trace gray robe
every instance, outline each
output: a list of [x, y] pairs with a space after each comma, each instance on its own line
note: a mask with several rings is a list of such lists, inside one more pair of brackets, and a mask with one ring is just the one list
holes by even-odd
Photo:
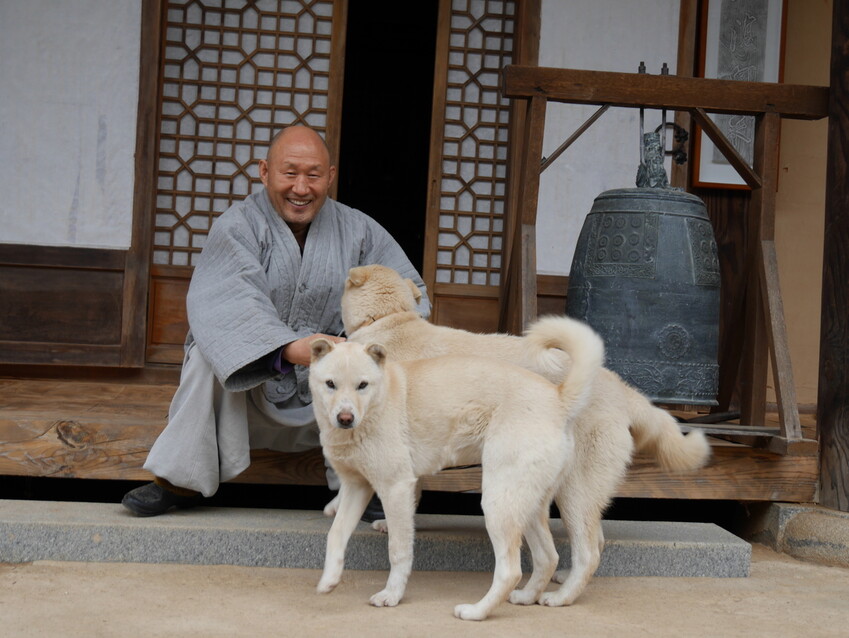
[[[170, 407], [168, 424], [155, 442], [143, 467], [176, 485], [212, 496], [220, 483], [236, 476], [250, 465], [250, 449], [259, 447], [294, 452], [321, 445], [312, 413], [306, 366], [282, 375], [273, 374], [266, 355], [299, 338], [316, 333], [337, 334], [343, 329], [340, 301], [349, 268], [372, 263], [383, 264], [414, 280], [424, 293], [424, 284], [398, 245], [382, 227], [362, 213], [328, 199], [310, 226], [302, 256], [295, 237], [272, 207], [264, 189], [224, 212], [212, 227], [191, 281], [187, 302], [190, 327], [181, 380]], [[426, 317], [429, 313], [429, 302], [424, 294], [419, 310]], [[332, 489], [334, 475], [327, 475]]]
[[212, 227], [194, 272], [187, 297], [187, 305], [190, 328], [187, 345], [194, 341], [225, 388], [230, 391], [246, 391], [264, 382], [264, 395], [272, 403], [285, 401], [296, 393], [304, 403], [310, 403], [307, 367], [296, 366], [293, 372], [275, 377], [262, 358], [294, 340], [319, 332], [336, 335], [343, 330], [340, 303], [347, 272], [351, 267], [376, 263], [390, 267], [416, 282], [424, 295], [418, 309], [427, 318], [430, 308], [423, 281], [398, 244], [379, 224], [363, 213], [328, 198], [310, 226], [302, 256], [294, 235], [272, 207], [266, 192], [262, 189], [229, 209], [218, 218]]

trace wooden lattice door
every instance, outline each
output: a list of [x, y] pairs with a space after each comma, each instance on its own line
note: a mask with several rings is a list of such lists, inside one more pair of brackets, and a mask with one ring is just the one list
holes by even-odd
[[501, 68], [512, 61], [516, 3], [491, 0], [442, 0], [435, 80], [427, 230], [425, 244], [424, 275], [434, 302], [433, 320], [441, 324], [488, 331], [497, 329], [504, 221], [509, 113], [509, 101], [501, 96]]
[[165, 19], [155, 218], [152, 256], [147, 357], [149, 362], [172, 363], [182, 361], [182, 345], [187, 329], [184, 300], [192, 268], [215, 218], [232, 204], [255, 190], [260, 183], [256, 163], [264, 157], [272, 133], [286, 125], [302, 122], [325, 134], [335, 163], [337, 158], [346, 0], [257, 0], [253, 1], [173, 0], [167, 3]]

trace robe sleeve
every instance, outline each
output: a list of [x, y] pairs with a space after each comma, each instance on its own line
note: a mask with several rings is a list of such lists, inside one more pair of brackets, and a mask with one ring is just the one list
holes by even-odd
[[270, 239], [243, 218], [232, 216], [227, 220], [222, 216], [211, 228], [207, 241], [193, 275], [187, 297], [187, 313], [192, 337], [205, 357], [211, 364], [216, 376], [226, 389], [232, 391], [247, 390], [274, 376], [265, 358], [280, 347], [297, 339], [299, 335], [282, 322], [271, 299], [271, 291], [263, 260]]

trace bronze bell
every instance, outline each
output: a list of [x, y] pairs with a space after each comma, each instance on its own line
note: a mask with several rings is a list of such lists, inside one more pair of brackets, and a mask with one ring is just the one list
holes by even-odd
[[[597, 196], [580, 234], [572, 263], [565, 314], [584, 320], [603, 336], [607, 351], [606, 366], [655, 402], [673, 404], [717, 405], [718, 369], [717, 361], [720, 299], [720, 276], [716, 242], [703, 200], [680, 190], [662, 187], [638, 187], [605, 191]], [[651, 139], [645, 142], [646, 161], [641, 164], [637, 183], [664, 183], [665, 171], [660, 163], [663, 179], [649, 163], [660, 144]]]

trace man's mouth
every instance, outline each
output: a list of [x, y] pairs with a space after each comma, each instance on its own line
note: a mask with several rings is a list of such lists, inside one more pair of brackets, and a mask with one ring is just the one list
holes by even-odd
[[296, 207], [302, 207], [306, 206], [310, 204], [312, 200], [298, 200], [290, 198], [286, 200], [292, 205]]

